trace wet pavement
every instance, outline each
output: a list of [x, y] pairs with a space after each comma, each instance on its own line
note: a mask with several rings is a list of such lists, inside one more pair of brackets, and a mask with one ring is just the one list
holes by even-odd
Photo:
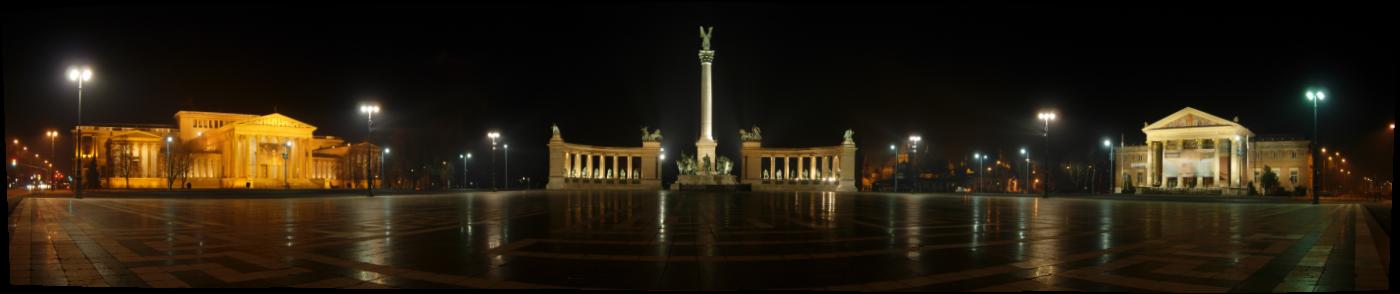
[[156, 287], [457, 288], [553, 288], [678, 290], [795, 289], [863, 291], [1023, 291], [1246, 292], [1388, 290], [1389, 238], [1359, 204], [1231, 203], [941, 195], [892, 195], [872, 193], [533, 192], [269, 199], [110, 199], [26, 198], [9, 216], [10, 283], [16, 285]]

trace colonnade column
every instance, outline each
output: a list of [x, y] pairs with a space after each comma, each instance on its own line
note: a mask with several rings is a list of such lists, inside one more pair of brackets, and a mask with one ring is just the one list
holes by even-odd
[[770, 155], [765, 158], [769, 161], [769, 165], [768, 174], [769, 179], [776, 179], [776, 172], [775, 174], [776, 166], [776, 159], [775, 157]]

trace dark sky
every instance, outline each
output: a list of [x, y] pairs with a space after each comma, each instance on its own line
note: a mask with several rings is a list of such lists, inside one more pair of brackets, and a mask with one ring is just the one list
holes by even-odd
[[1326, 87], [1329, 97], [1322, 108], [1323, 143], [1351, 154], [1358, 170], [1391, 177], [1394, 137], [1385, 127], [1394, 120], [1396, 68], [1393, 46], [1395, 19], [1389, 10], [1368, 6], [1328, 7], [1316, 2], [1303, 6], [1179, 6], [1108, 7], [1092, 6], [887, 6], [744, 4], [647, 4], [423, 7], [300, 7], [148, 6], [36, 7], [5, 9], [3, 50], [6, 137], [42, 143], [45, 128], [70, 128], [76, 119], [75, 89], [63, 75], [70, 64], [92, 64], [97, 76], [85, 91], [84, 122], [171, 123], [178, 109], [263, 114], [277, 111], [319, 127], [317, 134], [363, 140], [366, 122], [356, 109], [361, 102], [377, 101], [385, 111], [376, 121], [376, 137], [420, 163], [452, 160], [467, 149], [486, 155], [486, 131], [498, 128], [512, 145], [512, 174], [543, 179], [550, 122], [558, 123], [568, 141], [587, 144], [637, 146], [640, 126], [663, 128], [668, 153], [693, 152], [698, 130], [698, 25], [715, 25], [715, 132], [723, 155], [738, 157], [737, 128], [763, 127], [766, 146], [838, 145], [843, 129], [854, 128], [861, 151], [883, 155], [889, 143], [917, 132], [939, 157], [965, 158], [975, 151], [1013, 154], [1020, 146], [1042, 149], [1035, 112], [1056, 109], [1061, 117], [1052, 127], [1056, 156], [1069, 160], [1088, 158], [1105, 136], [1142, 144], [1141, 126], [1188, 106], [1240, 121], [1257, 134], [1311, 136], [1311, 108], [1302, 93], [1310, 87]]

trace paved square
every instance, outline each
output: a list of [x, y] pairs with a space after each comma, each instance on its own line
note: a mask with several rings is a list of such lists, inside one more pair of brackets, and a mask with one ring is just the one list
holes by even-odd
[[1356, 204], [1214, 203], [942, 195], [903, 195], [827, 193], [531, 192], [275, 199], [104, 199], [28, 198], [9, 217], [10, 284], [143, 287], [472, 288], [679, 289], [802, 289], [871, 291], [1080, 291], [1251, 292], [1389, 290], [1388, 267], [1388, 239]]

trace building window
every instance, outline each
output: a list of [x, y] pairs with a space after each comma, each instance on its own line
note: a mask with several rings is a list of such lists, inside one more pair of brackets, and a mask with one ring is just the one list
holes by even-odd
[[1194, 140], [1183, 140], [1182, 143], [1182, 149], [1186, 149], [1188, 150], [1193, 149], [1197, 149], [1198, 147], [1198, 141]]
[[1215, 147], [1214, 141], [1209, 139], [1206, 139], [1202, 141], [1201, 149], [1214, 149]]
[[1296, 159], [1296, 151], [1292, 151], [1294, 152], [1290, 152], [1290, 158], [1292, 159]]
[[1290, 171], [1289, 179], [1290, 183], [1296, 185], [1300, 182], [1298, 180], [1299, 174], [1297, 168], [1291, 168]]

